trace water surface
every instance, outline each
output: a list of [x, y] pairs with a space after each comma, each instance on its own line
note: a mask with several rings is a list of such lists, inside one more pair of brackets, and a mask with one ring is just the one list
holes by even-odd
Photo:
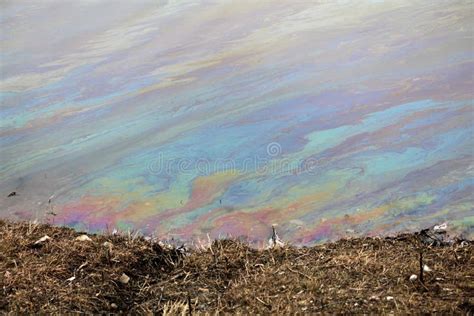
[[[0, 126], [0, 217], [16, 219], [40, 219], [92, 231], [107, 229], [138, 229], [147, 234], [184, 239], [245, 235], [253, 241], [266, 240], [273, 223], [284, 239], [302, 245], [350, 235], [373, 235], [410, 231], [447, 221], [454, 232], [474, 236], [473, 186], [473, 83], [474, 72], [473, 43], [474, 9], [471, 1], [179, 1], [83, 1], [5, 1], [0, 4], [1, 41]], [[14, 190], [18, 196], [6, 198]]]

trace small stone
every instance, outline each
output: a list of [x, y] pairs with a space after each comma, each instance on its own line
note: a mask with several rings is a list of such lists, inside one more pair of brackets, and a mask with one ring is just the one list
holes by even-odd
[[387, 301], [391, 301], [395, 299], [394, 298], [393, 296], [387, 296], [386, 299]]
[[425, 264], [423, 267], [423, 271], [426, 272], [432, 272], [433, 271], [430, 267]]
[[119, 281], [123, 284], [127, 284], [129, 282], [130, 278], [129, 276], [128, 276], [124, 273], [120, 276]]
[[370, 297], [369, 300], [372, 301], [376, 301], [380, 299], [376, 296], [374, 295]]
[[118, 308], [117, 304], [113, 303], [111, 303], [110, 306], [112, 309], [117, 309]]
[[92, 241], [92, 239], [88, 236], [84, 234], [85, 235], [83, 235], [76, 237], [76, 239], [75, 240], [83, 242], [84, 241]]
[[409, 278], [410, 281], [413, 282], [417, 280], [418, 278], [418, 276], [414, 274], [412, 274]]

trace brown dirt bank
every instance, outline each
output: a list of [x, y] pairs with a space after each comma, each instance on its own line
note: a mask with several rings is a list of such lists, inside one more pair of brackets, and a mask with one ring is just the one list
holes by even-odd
[[[78, 312], [146, 313], [155, 312], [168, 314], [225, 312], [230, 313], [286, 314], [295, 312], [360, 313], [383, 313], [432, 312], [472, 314], [474, 306], [474, 260], [472, 243], [458, 241], [446, 246], [421, 246], [416, 235], [402, 235], [396, 238], [361, 238], [344, 240], [307, 248], [285, 247], [280, 249], [258, 250], [236, 240], [215, 241], [206, 249], [185, 251], [152, 243], [140, 237], [104, 235], [89, 235], [91, 240], [80, 241], [75, 239], [82, 234], [71, 229], [38, 224], [0, 221], [0, 313], [55, 313]], [[424, 274], [424, 285], [419, 280], [409, 281], [410, 275], [419, 273], [419, 248], [423, 253], [423, 262], [433, 270]], [[34, 244], [45, 234], [52, 239]]]

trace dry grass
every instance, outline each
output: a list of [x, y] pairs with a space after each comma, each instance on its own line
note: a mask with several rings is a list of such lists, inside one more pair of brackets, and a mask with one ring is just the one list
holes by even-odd
[[[7, 313], [123, 312], [144, 314], [154, 312], [170, 315], [186, 315], [193, 313], [285, 314], [298, 312], [357, 313], [410, 313], [430, 312], [472, 314], [474, 306], [474, 263], [472, 243], [455, 243], [449, 246], [423, 248], [423, 261], [434, 270], [425, 274], [425, 283], [408, 281], [411, 274], [418, 274], [419, 256], [415, 246], [416, 236], [406, 235], [391, 239], [371, 238], [352, 239], [308, 248], [285, 247], [281, 249], [258, 250], [236, 240], [214, 241], [208, 248], [184, 253], [178, 249], [165, 247], [136, 236], [90, 235], [92, 241], [75, 241], [80, 234], [71, 229], [26, 223], [0, 222], [0, 312]], [[46, 234], [53, 239], [35, 247], [34, 242]], [[119, 281], [124, 272], [131, 280], [125, 284]], [[113, 245], [103, 246], [104, 241]]]

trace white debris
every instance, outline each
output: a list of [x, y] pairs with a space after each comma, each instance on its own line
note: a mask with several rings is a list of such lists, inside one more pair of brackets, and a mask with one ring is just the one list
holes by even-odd
[[80, 236], [79, 236], [74, 240], [81, 241], [92, 241], [92, 239], [86, 235], [85, 234]]
[[284, 247], [284, 243], [282, 241], [278, 239], [274, 240], [275, 239], [270, 238], [268, 242], [269, 245], [268, 248], [279, 248]]
[[268, 247], [269, 249], [274, 248], [279, 248], [284, 247], [284, 243], [279, 237], [276, 232], [275, 227], [276, 226], [272, 225], [272, 236], [269, 240], [268, 242], [269, 246]]
[[117, 304], [113, 303], [112, 302], [110, 306], [113, 310], [114, 309], [118, 308]]
[[52, 238], [47, 235], [44, 236], [37, 240], [34, 244], [36, 245], [44, 243], [50, 240], [52, 240]]
[[461, 248], [467, 247], [469, 244], [467, 241], [462, 241], [460, 244]]
[[86, 263], [81, 264], [77, 270], [78, 271], [82, 269], [83, 268], [88, 265], [88, 262], [84, 262]]
[[175, 249], [179, 251], [183, 254], [185, 254], [187, 250], [184, 244], [179, 247]]
[[102, 244], [102, 245], [110, 250], [113, 248], [113, 244], [110, 242], [107, 241]]
[[158, 245], [163, 248], [168, 249], [172, 249], [174, 248], [173, 245], [169, 244], [170, 243], [165, 243], [161, 241], [158, 241]]
[[409, 279], [412, 283], [413, 282], [417, 280], [418, 278], [418, 276], [414, 274], [412, 274]]
[[128, 276], [124, 273], [120, 276], [119, 281], [123, 284], [127, 284], [129, 282], [130, 278], [129, 276]]
[[118, 235], [118, 231], [115, 227], [112, 232], [112, 235]]
[[387, 301], [391, 301], [395, 299], [394, 298], [393, 296], [387, 296], [386, 299]]
[[435, 225], [433, 229], [436, 232], [445, 232], [447, 230], [448, 226], [446, 222], [444, 223], [443, 223], [439, 225]]
[[423, 271], [426, 272], [432, 272], [433, 271], [430, 267], [425, 264], [423, 267]]
[[375, 301], [379, 300], [378, 296], [373, 295], [368, 299], [371, 301]]
[[74, 276], [71, 277], [66, 280], [66, 281], [73, 282], [71, 281], [75, 280], [76, 277]]

